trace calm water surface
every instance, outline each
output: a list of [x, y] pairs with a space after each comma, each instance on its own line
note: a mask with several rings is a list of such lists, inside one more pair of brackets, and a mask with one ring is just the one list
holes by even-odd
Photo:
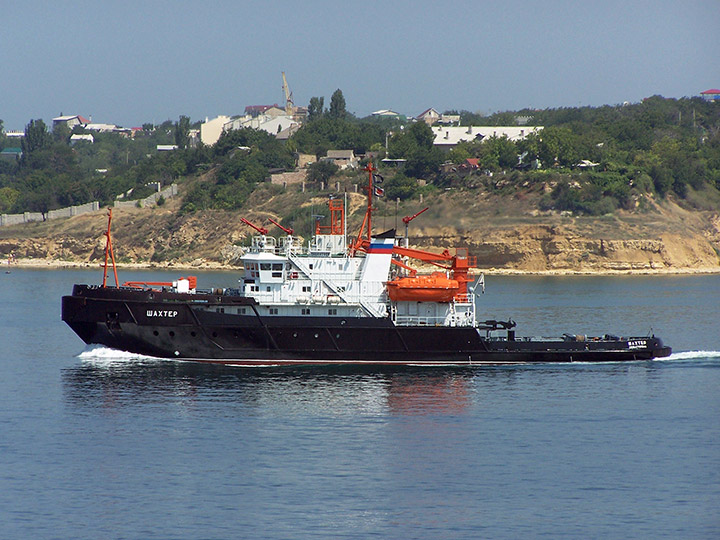
[[[487, 277], [487, 293], [479, 298], [481, 317], [518, 320], [518, 335], [557, 335], [563, 333], [660, 335], [677, 352], [668, 360], [619, 364], [448, 369], [242, 369], [157, 361], [85, 346], [60, 320], [60, 295], [69, 293], [74, 282], [99, 283], [100, 272], [17, 270], [0, 275], [0, 538], [11, 538], [621, 538], [719, 538], [720, 527], [720, 276], [650, 277]], [[237, 276], [231, 273], [199, 273], [200, 285], [234, 286]], [[167, 279], [178, 274], [123, 271], [120, 279]]]

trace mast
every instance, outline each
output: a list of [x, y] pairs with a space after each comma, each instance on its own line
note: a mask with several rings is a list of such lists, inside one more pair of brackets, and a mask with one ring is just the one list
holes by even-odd
[[372, 227], [373, 196], [374, 192], [373, 183], [373, 173], [377, 170], [370, 161], [367, 166], [361, 169], [368, 172], [368, 181], [367, 190], [368, 196], [366, 213], [359, 231], [350, 249], [352, 255], [356, 250], [361, 248], [363, 242], [371, 243]]
[[108, 222], [107, 229], [105, 234], [106, 238], [105, 256], [104, 267], [104, 273], [102, 287], [106, 287], [108, 268], [108, 255], [110, 255], [114, 274], [116, 287], [119, 287], [119, 283], [118, 279], [115, 259], [112, 245], [111, 234], [112, 208], [108, 208]]

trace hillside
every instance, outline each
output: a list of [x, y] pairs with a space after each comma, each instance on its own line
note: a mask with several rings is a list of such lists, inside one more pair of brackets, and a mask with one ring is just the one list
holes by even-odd
[[[396, 211], [395, 203], [380, 202], [373, 226], [378, 231], [398, 225], [398, 233], [403, 234], [402, 216], [413, 214], [427, 205], [431, 208], [410, 224], [411, 245], [433, 250], [466, 245], [477, 258], [480, 268], [503, 272], [675, 272], [720, 271], [720, 217], [716, 211], [687, 210], [671, 197], [658, 202], [648, 195], [633, 211], [620, 211], [604, 216], [574, 216], [566, 212], [537, 211], [537, 200], [543, 193], [530, 189], [510, 197], [481, 190], [451, 189], [430, 194], [421, 202], [416, 199], [403, 202]], [[269, 227], [271, 234], [282, 234], [266, 219], [271, 217], [297, 229], [297, 233], [307, 238], [313, 214], [322, 214], [329, 192], [301, 193], [298, 188], [284, 190], [266, 184], [253, 191], [240, 211], [207, 210], [181, 214], [181, 199], [172, 200], [160, 207], [115, 209], [113, 213], [113, 242], [117, 261], [122, 265], [140, 265], [154, 267], [236, 267], [238, 257], [254, 231], [240, 222], [240, 216]], [[106, 211], [66, 219], [0, 228], [0, 253], [5, 259], [11, 252], [20, 263], [40, 265], [75, 264], [95, 266], [102, 263], [105, 243]], [[350, 215], [348, 229], [354, 232], [362, 216], [364, 197], [349, 193]]]

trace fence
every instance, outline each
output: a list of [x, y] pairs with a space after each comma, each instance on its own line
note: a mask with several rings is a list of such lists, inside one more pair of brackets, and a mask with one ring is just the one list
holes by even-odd
[[[97, 211], [101, 208], [99, 202], [94, 201], [85, 204], [47, 211], [47, 214], [39, 212], [27, 212], [20, 214], [0, 214], [0, 226], [5, 226], [70, 217], [91, 212]], [[170, 186], [144, 199], [129, 201], [115, 201], [114, 206], [119, 207], [137, 206], [142, 207], [155, 205], [160, 197], [167, 199], [177, 195], [178, 191], [177, 184], [171, 184]]]
[[160, 197], [167, 199], [176, 196], [178, 193], [178, 189], [177, 184], [174, 183], [164, 189], [143, 199], [127, 201], [115, 201], [114, 206], [118, 208], [137, 207], [143, 207], [155, 205]]

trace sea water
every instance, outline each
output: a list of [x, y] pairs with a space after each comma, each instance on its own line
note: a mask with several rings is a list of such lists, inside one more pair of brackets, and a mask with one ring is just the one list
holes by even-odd
[[[487, 277], [486, 293], [477, 297], [479, 318], [517, 320], [517, 335], [602, 334], [661, 336], [676, 352], [668, 359], [643, 362], [450, 369], [428, 368], [363, 369], [343, 368], [262, 369], [196, 365], [135, 356], [99, 347], [86, 347], [60, 319], [60, 297], [71, 292], [73, 283], [99, 283], [99, 273], [79, 270], [13, 270], [0, 274], [0, 538], [204, 538], [405, 538], [720, 538], [720, 276], [554, 277]], [[235, 286], [238, 275], [232, 272], [199, 273], [199, 286]], [[121, 271], [121, 279], [160, 281], [179, 277], [176, 273]]]

